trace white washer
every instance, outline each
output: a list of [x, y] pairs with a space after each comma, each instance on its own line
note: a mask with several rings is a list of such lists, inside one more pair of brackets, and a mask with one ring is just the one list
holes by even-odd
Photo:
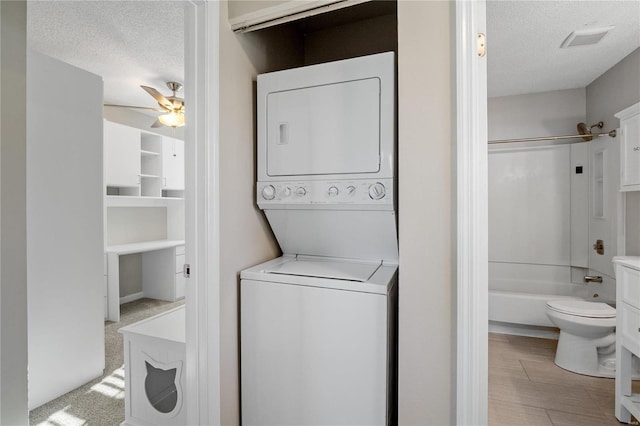
[[241, 352], [242, 374], [242, 421], [244, 425], [382, 425], [390, 423], [394, 417], [395, 383], [395, 346], [389, 343], [395, 341], [397, 292], [396, 281], [397, 265], [306, 256], [283, 256], [241, 272]]
[[383, 425], [396, 423], [396, 323], [398, 250], [395, 205], [395, 138], [394, 53], [385, 53], [352, 59], [259, 75], [257, 105], [258, 145], [256, 203], [263, 209], [284, 256], [241, 272], [241, 400], [243, 425]]

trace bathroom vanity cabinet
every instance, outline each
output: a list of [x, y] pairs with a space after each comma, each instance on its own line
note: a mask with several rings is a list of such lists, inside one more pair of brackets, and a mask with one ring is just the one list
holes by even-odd
[[621, 191], [640, 191], [640, 103], [637, 103], [614, 115], [620, 120], [620, 141], [621, 163]]
[[632, 394], [632, 356], [640, 357], [640, 257], [617, 257], [613, 259], [615, 267], [617, 281], [616, 302], [617, 310], [616, 335], [616, 365], [617, 363], [615, 382], [615, 416], [622, 422], [629, 423], [631, 415], [640, 419], [640, 394]]

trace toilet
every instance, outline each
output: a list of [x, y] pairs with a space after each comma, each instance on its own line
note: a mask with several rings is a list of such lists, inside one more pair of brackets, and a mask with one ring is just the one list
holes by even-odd
[[573, 299], [563, 299], [547, 301], [547, 317], [561, 330], [555, 358], [555, 364], [564, 369], [584, 375], [600, 377], [615, 377], [615, 341], [616, 309], [607, 304], [599, 302], [591, 302]]

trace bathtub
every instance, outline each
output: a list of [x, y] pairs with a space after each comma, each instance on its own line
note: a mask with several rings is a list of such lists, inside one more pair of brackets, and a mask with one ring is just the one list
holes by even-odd
[[548, 318], [546, 314], [546, 304], [548, 300], [569, 299], [579, 300], [579, 297], [569, 295], [547, 294], [539, 294], [498, 290], [489, 290], [488, 305], [489, 303], [489, 320], [494, 322], [507, 323], [532, 326], [556, 327]]

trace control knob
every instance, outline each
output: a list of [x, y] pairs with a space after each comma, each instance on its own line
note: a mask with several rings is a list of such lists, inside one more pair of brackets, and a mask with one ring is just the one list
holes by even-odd
[[371, 199], [375, 200], [379, 200], [385, 197], [386, 191], [385, 187], [382, 183], [378, 182], [369, 186], [369, 195]]
[[347, 194], [351, 196], [355, 195], [356, 190], [355, 186], [351, 185], [346, 188]]
[[338, 195], [339, 193], [339, 189], [335, 186], [331, 186], [328, 190], [328, 194], [330, 197], [334, 197]]
[[282, 189], [282, 193], [283, 197], [289, 197], [291, 194], [291, 189], [288, 187], [284, 187], [286, 188]]
[[275, 199], [276, 191], [273, 185], [268, 185], [262, 188], [262, 197], [266, 200], [271, 200]]
[[296, 194], [301, 197], [306, 195], [306, 189], [303, 187], [298, 187], [296, 190]]

